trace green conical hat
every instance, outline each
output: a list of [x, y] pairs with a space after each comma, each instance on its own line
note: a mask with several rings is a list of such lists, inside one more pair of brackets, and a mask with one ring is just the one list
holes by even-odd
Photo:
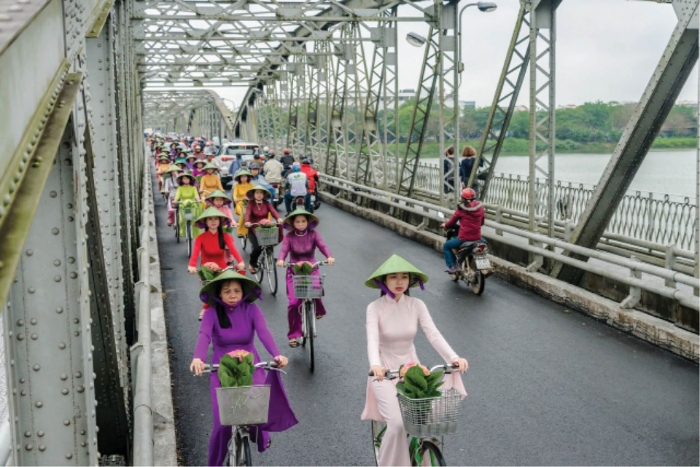
[[202, 229], [206, 229], [206, 219], [210, 217], [217, 217], [222, 218], [221, 225], [225, 226], [230, 224], [231, 221], [229, 217], [216, 208], [212, 206], [210, 206], [195, 220], [195, 224]]
[[246, 195], [246, 196], [249, 200], [253, 200], [254, 198], [254, 192], [258, 190], [260, 190], [264, 192], [264, 200], [266, 201], [270, 200], [272, 195], [271, 194], [266, 188], [261, 185], [257, 185], [247, 190]]
[[187, 154], [185, 158], [186, 160], [192, 158], [196, 159], [197, 157], [197, 156], [191, 153], [187, 152]]
[[175, 164], [174, 164], [164, 173], [168, 173], [179, 172], [180, 170], [180, 168]]
[[283, 223], [283, 229], [293, 229], [293, 222], [294, 218], [298, 215], [303, 215], [307, 217], [308, 224], [308, 228], [312, 229], [317, 227], [320, 222], [317, 216], [310, 213], [303, 208], [298, 208], [286, 216]]
[[211, 199], [219, 197], [217, 198], [223, 198], [230, 201], [230, 199], [228, 195], [224, 192], [220, 190], [215, 190], [215, 191], [208, 195], [205, 199]]
[[413, 287], [418, 285], [418, 279], [424, 283], [428, 283], [428, 276], [410, 263], [394, 253], [390, 258], [385, 261], [365, 282], [365, 286], [376, 289], [380, 287], [376, 284], [375, 279], [382, 280], [383, 277], [389, 274], [403, 272], [409, 273], [411, 277], [409, 287]]
[[203, 168], [203, 170], [212, 169], [219, 171], [219, 167], [215, 165], [212, 163], [206, 163], [206, 164]]
[[200, 290], [200, 298], [203, 302], [216, 307], [216, 303], [212, 297], [218, 297], [216, 293], [217, 285], [225, 281], [232, 280], [239, 281], [243, 290], [243, 295], [248, 303], [254, 302], [258, 297], [255, 291], [257, 288], [258, 292], [262, 288], [256, 281], [231, 270], [227, 269], [222, 272], [214, 279], [206, 283]]
[[252, 175], [249, 171], [244, 169], [239, 169], [234, 176], [234, 180], [237, 182], [240, 182], [240, 177], [245, 175], [249, 177], [249, 180], [252, 176]]
[[170, 160], [170, 158], [166, 155], [161, 155], [157, 158], [160, 160], [165, 160], [169, 162]]

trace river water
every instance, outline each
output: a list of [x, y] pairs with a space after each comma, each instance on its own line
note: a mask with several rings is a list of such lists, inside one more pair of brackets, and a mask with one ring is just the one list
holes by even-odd
[[[675, 195], [674, 198], [690, 197], [693, 204], [696, 195], [697, 183], [696, 177], [697, 171], [696, 165], [697, 153], [696, 149], [685, 149], [683, 150], [658, 150], [650, 151], [643, 162], [630, 186], [630, 190]], [[597, 184], [612, 154], [556, 154], [555, 159], [555, 174], [554, 179], [569, 182], [582, 183], [589, 186]], [[498, 160], [496, 167], [496, 175], [501, 173], [519, 175], [526, 177], [528, 173], [529, 158], [525, 156], [502, 156]], [[437, 164], [439, 159], [432, 159], [425, 162]]]

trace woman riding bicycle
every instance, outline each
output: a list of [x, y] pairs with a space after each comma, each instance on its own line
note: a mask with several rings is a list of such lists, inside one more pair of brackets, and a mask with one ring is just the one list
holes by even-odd
[[[368, 379], [365, 408], [361, 416], [362, 420], [374, 420], [386, 423], [387, 427], [379, 452], [378, 465], [410, 465], [409, 446], [404, 428], [395, 385], [399, 380], [392, 381], [384, 378], [385, 371], [413, 362], [419, 363], [413, 341], [419, 324], [432, 346], [447, 362], [458, 365], [460, 374], [468, 369], [468, 362], [458, 356], [445, 340], [434, 324], [426, 306], [423, 301], [409, 296], [409, 289], [418, 286], [422, 287], [429, 277], [398, 255], [391, 255], [369, 278], [364, 284], [368, 287], [381, 290], [380, 298], [369, 304], [366, 312], [367, 348], [370, 366], [374, 376]], [[453, 387], [466, 394], [459, 373], [445, 375], [442, 390]]]
[[248, 201], [247, 197], [247, 193], [249, 189], [253, 188], [254, 185], [250, 182], [251, 176], [250, 172], [244, 169], [240, 169], [234, 176], [235, 185], [233, 191], [233, 199], [235, 206], [235, 214], [239, 216], [239, 222], [237, 232], [238, 238], [243, 238], [247, 236], [248, 230], [245, 226], [245, 220], [243, 217], [243, 204]]
[[175, 208], [173, 205], [178, 186], [177, 178], [180, 173], [180, 168], [176, 165], [172, 165], [170, 169], [166, 173], [170, 175], [165, 181], [164, 188], [168, 193], [167, 212], [167, 225], [172, 226], [175, 221]]
[[[195, 201], [199, 203], [200, 199], [197, 188], [194, 186], [195, 180], [193, 176], [185, 172], [177, 177], [178, 185], [174, 200], [176, 205], [184, 201]], [[181, 216], [179, 220], [180, 237], [185, 237], [185, 219]], [[199, 204], [194, 207], [194, 217], [198, 216]]]
[[245, 226], [249, 229], [248, 238], [253, 248], [250, 257], [249, 269], [252, 275], [257, 273], [258, 261], [263, 248], [259, 246], [255, 233], [255, 228], [252, 224], [262, 223], [260, 221], [267, 221], [271, 215], [279, 224], [282, 220], [270, 201], [272, 196], [270, 192], [263, 187], [259, 185], [248, 190], [246, 195], [249, 201], [246, 209]]
[[[284, 237], [279, 254], [277, 265], [282, 267], [288, 254], [290, 258], [290, 263], [299, 263], [303, 262], [316, 263], [314, 252], [317, 248], [327, 258], [328, 264], [332, 265], [335, 261], [320, 234], [315, 229], [319, 223], [319, 219], [303, 209], [297, 209], [288, 215], [283, 222], [283, 227], [289, 231]], [[304, 300], [296, 298], [294, 291], [291, 267], [288, 267], [286, 277], [288, 304], [288, 318], [289, 328], [288, 337], [290, 347], [298, 347], [298, 338], [302, 336], [302, 318], [299, 310]], [[321, 299], [314, 299], [317, 320], [321, 318], [327, 313]], [[311, 275], [319, 275], [318, 268]]]
[[[217, 364], [224, 354], [240, 349], [253, 353], [255, 364], [261, 361], [255, 347], [255, 339], [256, 335], [265, 348], [273, 357], [280, 367], [286, 366], [289, 360], [281, 355], [260, 308], [253, 303], [260, 295], [260, 285], [253, 280], [229, 270], [225, 270], [201, 289], [199, 298], [211, 307], [206, 310], [200, 326], [199, 335], [190, 368], [197, 376], [201, 376], [206, 367], [205, 363], [210, 343], [213, 347], [212, 364]], [[280, 432], [294, 426], [297, 422], [288, 400], [278, 372], [272, 371], [267, 376], [261, 367], [253, 374], [253, 385], [267, 384], [271, 386], [268, 424], [257, 426], [258, 430], [251, 430], [251, 438], [257, 439], [259, 453], [270, 447], [269, 432]], [[222, 465], [226, 455], [228, 443], [232, 435], [231, 426], [222, 426], [220, 422], [216, 389], [221, 387], [218, 375], [213, 371], [210, 378], [210, 394], [212, 406], [213, 426], [210, 438], [207, 465], [214, 466]]]

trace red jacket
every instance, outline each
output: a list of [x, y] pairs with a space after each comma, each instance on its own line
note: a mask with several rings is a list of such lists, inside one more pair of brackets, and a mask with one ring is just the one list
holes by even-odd
[[300, 171], [306, 175], [309, 183], [309, 192], [313, 192], [315, 188], [316, 182], [319, 177], [318, 173], [311, 165], [307, 164], [302, 164]]
[[460, 204], [451, 218], [444, 224], [447, 229], [459, 221], [459, 226], [458, 239], [465, 241], [476, 241], [482, 239], [481, 228], [485, 220], [485, 211], [482, 203], [478, 201], [473, 201], [467, 206]]
[[[209, 262], [213, 262], [217, 264], [223, 269], [227, 267], [225, 256], [225, 250], [221, 249], [219, 245], [218, 234], [213, 234], [207, 230], [198, 235], [194, 240], [192, 254], [188, 265], [196, 268], [198, 259], [201, 252], [201, 266]], [[230, 252], [239, 264], [243, 259], [233, 243], [231, 236], [228, 234], [224, 234], [224, 241]]]

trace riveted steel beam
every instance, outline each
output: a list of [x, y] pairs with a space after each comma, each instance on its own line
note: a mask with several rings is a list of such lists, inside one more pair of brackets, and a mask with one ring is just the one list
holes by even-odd
[[[697, 21], [692, 21], [698, 10], [698, 0], [684, 0], [679, 20], [652, 76], [608, 164], [571, 237], [570, 242], [580, 246], [591, 248], [597, 245], [619, 203], [626, 192], [694, 67], [697, 62], [699, 45]], [[552, 275], [567, 282], [576, 283], [580, 280], [582, 274], [580, 270], [558, 264], [552, 271]]]

